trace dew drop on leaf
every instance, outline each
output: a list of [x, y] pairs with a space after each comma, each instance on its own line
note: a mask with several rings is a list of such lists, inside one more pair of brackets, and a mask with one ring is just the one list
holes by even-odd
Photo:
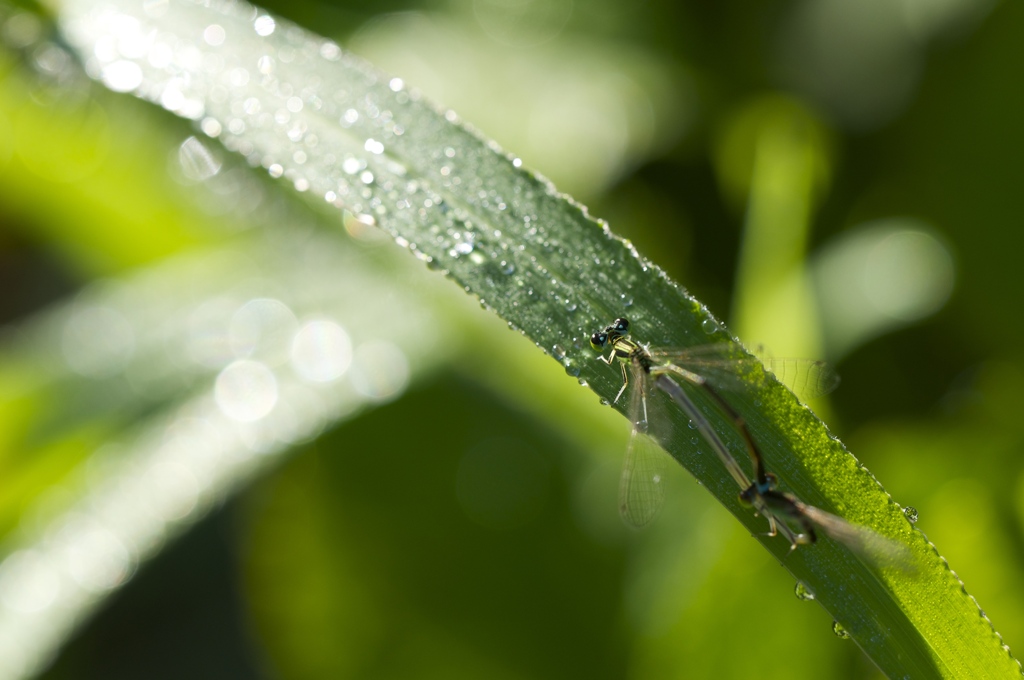
[[797, 599], [807, 601], [815, 599], [815, 595], [806, 584], [801, 581], [797, 581], [794, 588], [794, 592]]

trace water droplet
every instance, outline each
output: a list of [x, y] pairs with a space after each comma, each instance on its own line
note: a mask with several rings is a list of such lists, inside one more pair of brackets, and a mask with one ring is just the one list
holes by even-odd
[[564, 348], [560, 345], [557, 344], [552, 347], [552, 355], [560, 362], [564, 360], [566, 356], [566, 352]]
[[320, 55], [325, 59], [333, 61], [339, 59], [341, 52], [340, 48], [336, 43], [330, 42], [326, 42], [320, 46]]
[[366, 165], [360, 160], [356, 158], [347, 158], [342, 163], [342, 170], [348, 174], [353, 175], [361, 171]]
[[605, 398], [601, 398], [600, 401], [601, 405], [605, 406], [609, 406], [611, 405], [611, 401]]
[[687, 424], [690, 429], [692, 429], [696, 430], [697, 428], [697, 424], [692, 420], [688, 420]]
[[206, 43], [211, 46], [219, 46], [223, 44], [226, 36], [224, 28], [217, 24], [211, 24], [204, 29], [203, 34], [203, 38]]
[[919, 514], [917, 509], [912, 506], [907, 506], [904, 510], [904, 514], [908, 521], [912, 524], [916, 523], [919, 518]]
[[515, 271], [515, 266], [511, 262], [503, 261], [500, 264], [502, 268], [502, 273], [506, 275], [512, 275]]
[[794, 588], [794, 592], [797, 599], [807, 601], [815, 599], [815, 595], [806, 584], [801, 581], [797, 581]]
[[567, 312], [571, 313], [576, 311], [578, 307], [576, 303], [568, 299], [565, 303], [565, 308]]
[[[584, 379], [580, 378], [578, 382], [580, 386], [586, 387], [588, 386], [588, 382]], [[572, 368], [568, 366], [566, 370], [568, 374]], [[578, 368], [574, 370], [576, 370], [576, 374], [578, 375], [579, 370]], [[571, 372], [570, 375], [572, 374]]]
[[848, 631], [837, 621], [833, 621], [832, 629], [834, 634], [841, 639], [849, 639], [850, 635]]
[[[573, 377], [579, 376], [580, 372], [579, 367], [572, 364], [565, 365], [565, 372], [569, 375]], [[586, 381], [581, 379], [580, 384], [586, 386]]]
[[715, 320], [711, 318], [706, 318], [702, 323], [702, 327], [705, 332], [709, 334], [713, 334], [717, 332], [720, 328], [718, 324]]
[[200, 126], [201, 130], [209, 137], [218, 137], [222, 131], [222, 127], [219, 121], [210, 117], [202, 119]]
[[276, 23], [273, 17], [266, 15], [261, 15], [254, 20], [254, 28], [257, 34], [264, 37], [271, 35], [274, 31], [276, 27]]
[[198, 181], [204, 181], [220, 172], [221, 163], [200, 140], [195, 137], [187, 137], [178, 148], [178, 161], [181, 165], [181, 171], [190, 179], [194, 179]]
[[129, 92], [140, 86], [143, 81], [143, 73], [140, 67], [132, 61], [120, 60], [103, 67], [101, 73], [102, 81], [112, 90], [119, 92]]

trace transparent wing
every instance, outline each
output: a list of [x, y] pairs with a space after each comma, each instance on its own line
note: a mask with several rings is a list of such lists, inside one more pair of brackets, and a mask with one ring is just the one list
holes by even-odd
[[837, 516], [815, 507], [797, 501], [796, 506], [801, 513], [833, 539], [843, 544], [858, 555], [879, 566], [894, 566], [908, 572], [916, 571], [911, 552], [907, 546], [879, 534], [868, 528], [853, 524]]
[[626, 454], [619, 488], [620, 512], [624, 520], [633, 527], [640, 528], [650, 523], [658, 513], [664, 500], [664, 487], [663, 483], [666, 461], [666, 455], [652, 439], [634, 428]]
[[650, 523], [659, 511], [664, 499], [664, 489], [663, 482], [666, 463], [665, 454], [649, 435], [652, 419], [657, 421], [654, 427], [663, 428], [668, 425], [656, 412], [650, 413], [649, 408], [654, 409], [655, 404], [648, 400], [648, 376], [637, 364], [630, 364], [629, 371], [631, 387], [629, 416], [634, 428], [627, 449], [619, 488], [620, 512], [624, 520], [633, 527], [640, 528]]
[[765, 369], [772, 373], [803, 400], [828, 394], [838, 386], [840, 378], [827, 362], [809, 359], [790, 358], [757, 357], [746, 353], [737, 345], [730, 343], [718, 343], [686, 348], [657, 348], [649, 350], [656, 363], [670, 363], [703, 376], [710, 384], [725, 390], [740, 391], [763, 382]]
[[827, 362], [807, 359], [781, 358], [769, 358], [764, 361], [765, 368], [770, 371], [802, 400], [811, 399], [829, 394], [837, 388], [840, 382], [840, 377]]
[[717, 433], [701, 412], [685, 393], [680, 386], [665, 374], [660, 374], [655, 379], [654, 384], [674, 401], [687, 416], [706, 442], [719, 457], [730, 474], [742, 490], [750, 486], [750, 481]]

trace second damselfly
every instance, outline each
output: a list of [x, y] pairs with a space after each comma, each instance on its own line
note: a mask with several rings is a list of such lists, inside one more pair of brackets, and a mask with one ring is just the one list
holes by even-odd
[[[643, 526], [653, 519], [663, 499], [663, 491], [660, 464], [664, 457], [648, 434], [650, 426], [649, 400], [655, 388], [667, 395], [689, 418], [692, 426], [714, 451], [739, 487], [740, 500], [768, 520], [771, 534], [781, 533], [792, 546], [816, 542], [815, 527], [860, 553], [875, 559], [895, 556], [900, 561], [901, 547], [866, 528], [851, 524], [837, 516], [802, 502], [793, 495], [778, 491], [776, 477], [765, 469], [763, 457], [744, 419], [712, 385], [706, 374], [711, 367], [715, 374], [731, 373], [738, 382], [763, 374], [765, 368], [758, 359], [738, 352], [734, 345], [722, 344], [683, 350], [653, 349], [630, 338], [630, 322], [625, 318], [619, 318], [591, 336], [591, 346], [600, 353], [600, 360], [611, 365], [619, 362], [624, 382], [615, 401], [632, 385], [629, 413], [633, 428], [620, 483], [620, 509], [625, 520], [635, 526]], [[743, 440], [752, 464], [753, 479], [749, 478], [712, 425], [677, 380], [700, 390], [730, 419]], [[796, 377], [805, 398], [830, 392], [838, 383], [838, 378], [824, 362], [805, 360], [784, 360], [779, 366]]]
[[[730, 419], [742, 438], [756, 474], [763, 470], [762, 456], [742, 416], [712, 386], [712, 376], [719, 385], [730, 383], [741, 386], [754, 376], [763, 376], [764, 366], [756, 357], [739, 353], [733, 344], [720, 344], [684, 349], [652, 348], [631, 339], [629, 319], [620, 317], [603, 329], [593, 334], [590, 340], [592, 347], [601, 354], [598, 359], [610, 365], [619, 363], [624, 383], [613, 401], [617, 402], [631, 385], [629, 416], [634, 428], [623, 472], [620, 497], [622, 513], [628, 523], [640, 526], [647, 523], [656, 513], [662, 497], [659, 476], [648, 474], [653, 466], [639, 453], [653, 445], [640, 435], [648, 434], [652, 424], [649, 409], [653, 389], [657, 388], [673, 400], [689, 418], [692, 426], [710, 445], [742, 490], [752, 483], [711, 424], [676, 380], [698, 388]], [[823, 362], [804, 360], [784, 360], [777, 365], [800, 384], [804, 397], [821, 395], [832, 391], [838, 383], [837, 375]]]

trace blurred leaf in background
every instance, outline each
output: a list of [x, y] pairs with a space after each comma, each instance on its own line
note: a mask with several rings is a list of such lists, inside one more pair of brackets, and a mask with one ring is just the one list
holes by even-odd
[[[834, 362], [845, 381], [828, 406], [830, 425], [900, 502], [920, 510], [919, 526], [938, 544], [1013, 650], [1024, 646], [1022, 408], [1024, 317], [1017, 312], [1024, 241], [1020, 179], [1024, 11], [1018, 4], [971, 0], [739, 2], [462, 0], [419, 2], [269, 2], [267, 8], [326, 35], [422, 89], [582, 200], [720, 315], [730, 317], [745, 343], [766, 343], [777, 356], [813, 354]], [[822, 610], [793, 596], [792, 579], [680, 470], [671, 475], [668, 505], [650, 531], [631, 535], [617, 521], [615, 492], [626, 427], [530, 347], [442, 281], [350, 218], [347, 270], [372, 261], [376, 285], [345, 284], [346, 298], [381, 293], [380, 308], [404, 310], [365, 318], [363, 330], [402, 316], [411, 372], [369, 379], [359, 402], [310, 400], [310, 419], [324, 424], [371, 403], [392, 402], [319, 436], [274, 435], [295, 453], [228, 505], [199, 506], [208, 518], [154, 561], [91, 574], [100, 595], [138, 572], [54, 662], [47, 677], [688, 677], [865, 678], [878, 673], [852, 644], [835, 637]], [[253, 352], [274, 351], [273, 329], [327, 313], [339, 291], [310, 275], [309, 252], [332, 253], [315, 235], [333, 228], [318, 212], [281, 196], [266, 179], [168, 114], [90, 83], [45, 17], [5, 6], [0, 22], [0, 318], [20, 345], [47, 346], [110, 388], [82, 395], [28, 355], [10, 351], [0, 365], [0, 523], [9, 549], [116, 466], [116, 451], [92, 452], [109, 434], [174, 408], [198, 378], [182, 369], [252, 342]], [[58, 299], [84, 299], [113, 289], [150, 311], [151, 341], [117, 332], [119, 319], [103, 309], [65, 327], [26, 320]], [[49, 592], [42, 576], [37, 597], [0, 590], [4, 602], [30, 608]], [[163, 351], [169, 337], [187, 339], [188, 362]], [[286, 312], [271, 304], [234, 315], [247, 299], [287, 301]], [[760, 272], [743, 253], [778, 252]], [[260, 394], [259, 377], [248, 372], [245, 394]], [[785, 309], [760, 320], [749, 308]], [[120, 356], [135, 357], [122, 384]], [[327, 325], [316, 341], [341, 341]], [[209, 297], [201, 315], [182, 312]]]

